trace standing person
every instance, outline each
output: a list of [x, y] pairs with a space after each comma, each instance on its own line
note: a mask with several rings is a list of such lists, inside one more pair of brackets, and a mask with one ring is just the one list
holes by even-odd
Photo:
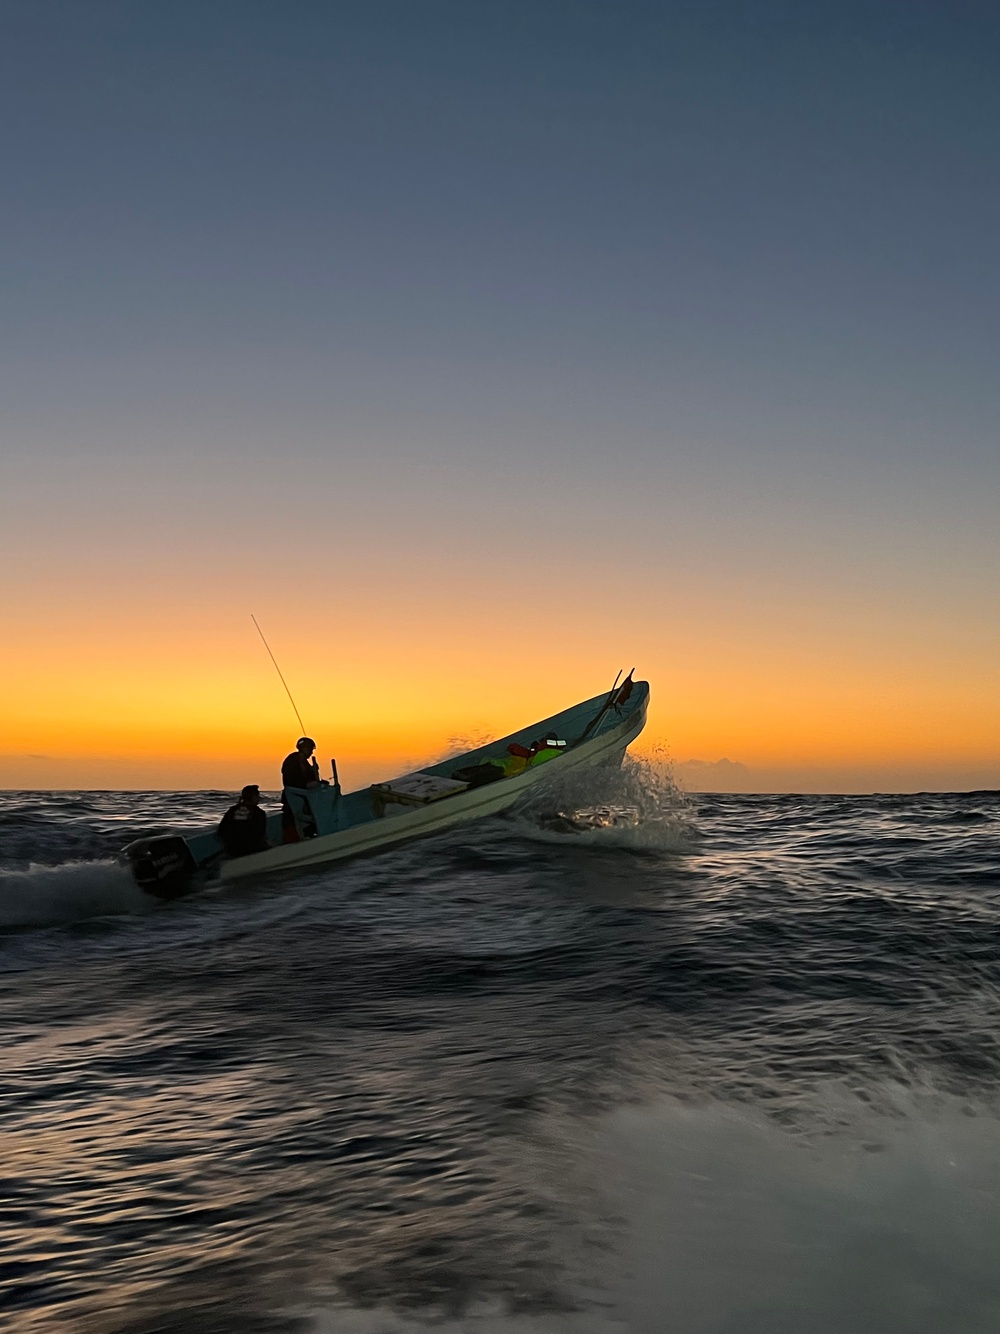
[[269, 846], [266, 834], [267, 813], [260, 807], [259, 785], [247, 785], [242, 789], [239, 801], [227, 810], [216, 830], [230, 859], [266, 850]]
[[[281, 772], [283, 789], [292, 788], [308, 789], [318, 787], [321, 783], [318, 763], [314, 757], [315, 743], [310, 737], [302, 737], [297, 741], [295, 750], [288, 755], [282, 763]], [[293, 811], [283, 791], [282, 798], [282, 819], [283, 841], [288, 844], [299, 840], [299, 833]], [[303, 831], [308, 838], [310, 834], [308, 828]]]
[[317, 745], [310, 737], [302, 737], [297, 741], [295, 750], [288, 755], [282, 763], [281, 774], [283, 787], [311, 788], [320, 785], [319, 765], [313, 756]]

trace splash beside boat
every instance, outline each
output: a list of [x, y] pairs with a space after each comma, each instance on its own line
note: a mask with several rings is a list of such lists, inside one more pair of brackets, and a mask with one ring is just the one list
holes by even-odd
[[285, 841], [280, 812], [267, 817], [268, 850], [229, 858], [215, 830], [187, 836], [175, 835], [133, 841], [121, 852], [141, 889], [161, 899], [177, 898], [212, 880], [226, 881], [278, 871], [290, 871], [367, 853], [504, 811], [551, 774], [600, 765], [621, 765], [626, 750], [645, 725], [649, 694], [648, 683], [629, 678], [606, 695], [599, 695], [503, 738], [413, 773], [344, 794], [337, 783], [308, 789], [285, 789], [285, 799], [294, 814], [296, 841]]

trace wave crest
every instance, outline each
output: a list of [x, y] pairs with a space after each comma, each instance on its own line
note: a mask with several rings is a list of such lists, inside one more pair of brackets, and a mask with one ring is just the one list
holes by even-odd
[[550, 780], [533, 791], [511, 816], [530, 837], [563, 842], [568, 838], [587, 844], [637, 851], [691, 852], [697, 840], [691, 801], [675, 782], [670, 764], [655, 752], [652, 757], [639, 759], [627, 755], [621, 768], [604, 767], [572, 771], [562, 776], [555, 770]]

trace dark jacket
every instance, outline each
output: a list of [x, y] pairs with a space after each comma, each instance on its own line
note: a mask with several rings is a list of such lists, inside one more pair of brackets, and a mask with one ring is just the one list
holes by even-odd
[[217, 832], [226, 849], [228, 856], [232, 858], [244, 856], [255, 852], [267, 850], [268, 846], [266, 831], [267, 818], [265, 811], [258, 806], [246, 806], [241, 801], [230, 808], [223, 817], [218, 827]]
[[281, 774], [283, 787], [306, 788], [311, 784], [320, 782], [319, 767], [316, 759], [306, 759], [302, 753], [297, 750], [289, 754], [282, 763]]

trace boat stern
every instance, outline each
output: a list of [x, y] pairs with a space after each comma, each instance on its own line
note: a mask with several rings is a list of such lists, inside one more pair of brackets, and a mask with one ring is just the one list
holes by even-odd
[[120, 852], [120, 860], [129, 867], [137, 885], [146, 893], [162, 900], [171, 900], [190, 893], [198, 867], [185, 840], [179, 836], [163, 836], [132, 841]]

